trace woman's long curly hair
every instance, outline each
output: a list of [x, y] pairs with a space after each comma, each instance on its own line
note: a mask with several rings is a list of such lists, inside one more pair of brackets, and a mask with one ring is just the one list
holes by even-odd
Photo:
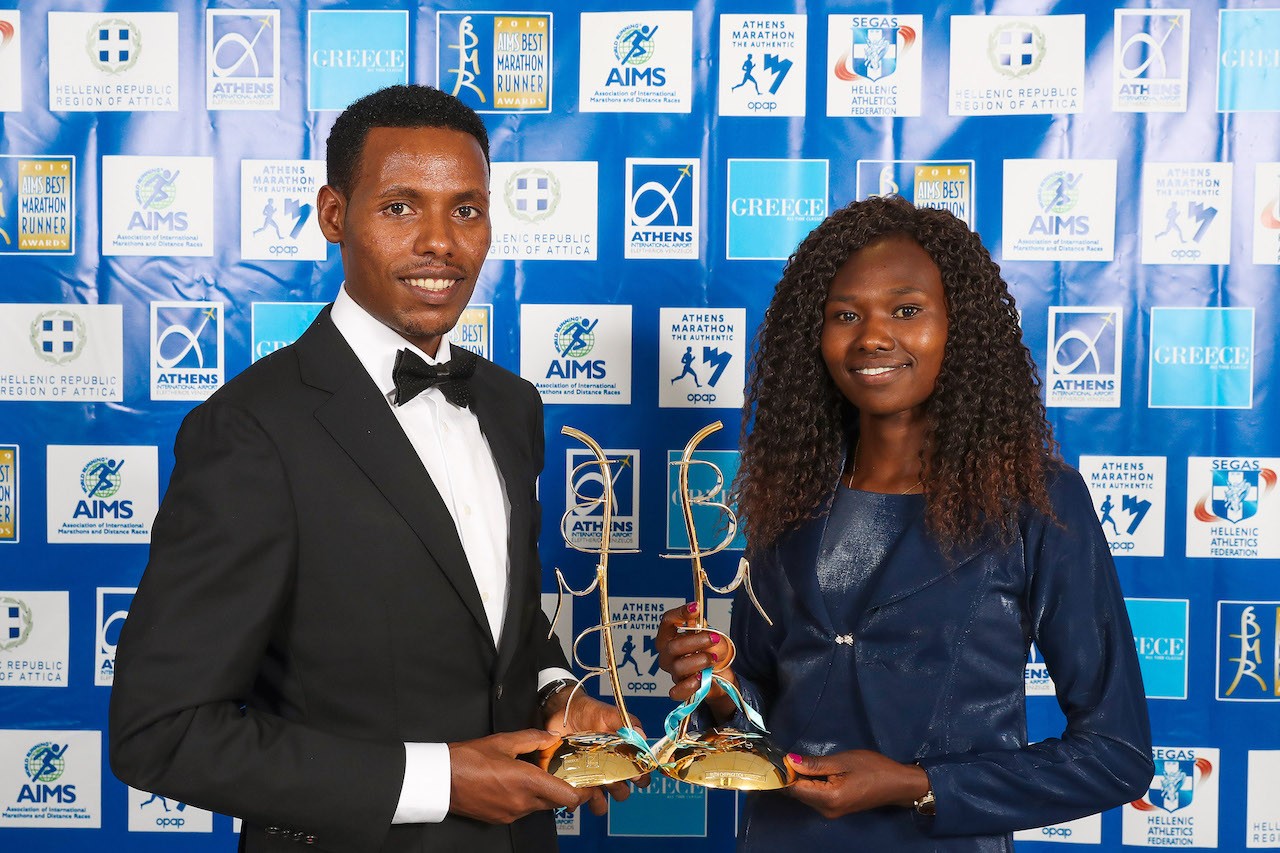
[[948, 327], [941, 370], [926, 409], [927, 428], [922, 456], [926, 527], [944, 550], [970, 545], [989, 532], [1008, 542], [1014, 531], [1019, 507], [1028, 504], [1052, 517], [1045, 477], [1059, 456], [1040, 396], [1040, 382], [1034, 362], [1022, 341], [1018, 312], [998, 267], [973, 230], [949, 212], [915, 206], [895, 195], [854, 202], [831, 214], [797, 248], [785, 268], [757, 336], [744, 410], [742, 467], [734, 488], [739, 512], [754, 547], [766, 547], [827, 505], [858, 430], [857, 410], [839, 393], [820, 352], [825, 300], [836, 271], [857, 251], [885, 236], [903, 234], [915, 239], [939, 268], [945, 293]]

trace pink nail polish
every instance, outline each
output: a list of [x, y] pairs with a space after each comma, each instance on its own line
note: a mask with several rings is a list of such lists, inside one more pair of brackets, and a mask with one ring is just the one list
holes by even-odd
[[713, 645], [718, 643], [720, 640], [720, 634], [713, 632], [709, 634], [710, 641]]
[[698, 611], [698, 606], [696, 602], [692, 602], [687, 605], [687, 611], [692, 614], [696, 614]]
[[803, 764], [803, 758], [801, 755], [793, 753], [789, 753], [788, 758], [794, 763], [799, 764]]
[[713, 662], [718, 662], [719, 658], [717, 654], [713, 652], [709, 654]]

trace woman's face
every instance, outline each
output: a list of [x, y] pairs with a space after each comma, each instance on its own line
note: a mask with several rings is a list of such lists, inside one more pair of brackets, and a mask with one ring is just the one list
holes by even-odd
[[835, 385], [863, 417], [890, 417], [903, 414], [919, 415], [935, 387], [942, 363], [948, 328], [944, 290], [939, 269], [920, 245], [907, 235], [891, 235], [872, 242], [849, 257], [832, 279], [825, 304], [821, 341], [822, 356]]

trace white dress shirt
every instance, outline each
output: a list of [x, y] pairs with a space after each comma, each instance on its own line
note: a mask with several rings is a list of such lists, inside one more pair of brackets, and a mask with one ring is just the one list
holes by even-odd
[[[438, 387], [429, 388], [401, 406], [395, 406], [392, 373], [397, 351], [408, 348], [429, 364], [448, 363], [452, 350], [446, 333], [434, 358], [428, 355], [368, 313], [342, 287], [330, 312], [333, 322], [384, 396], [439, 492], [453, 520], [476, 583], [495, 644], [500, 640], [508, 593], [510, 503], [492, 451], [472, 410], [450, 404]], [[399, 802], [391, 823], [429, 823], [443, 820], [450, 806], [450, 760], [446, 743], [406, 743], [406, 769]], [[539, 672], [539, 687], [571, 674], [559, 667]]]

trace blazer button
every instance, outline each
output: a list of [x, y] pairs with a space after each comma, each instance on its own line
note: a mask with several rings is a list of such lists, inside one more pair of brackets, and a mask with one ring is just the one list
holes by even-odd
[[503, 684], [498, 684], [495, 691], [495, 696], [496, 700], [501, 700], [503, 696]]
[[279, 834], [283, 831], [280, 827], [272, 826], [267, 826], [264, 831], [267, 835], [274, 835]]

